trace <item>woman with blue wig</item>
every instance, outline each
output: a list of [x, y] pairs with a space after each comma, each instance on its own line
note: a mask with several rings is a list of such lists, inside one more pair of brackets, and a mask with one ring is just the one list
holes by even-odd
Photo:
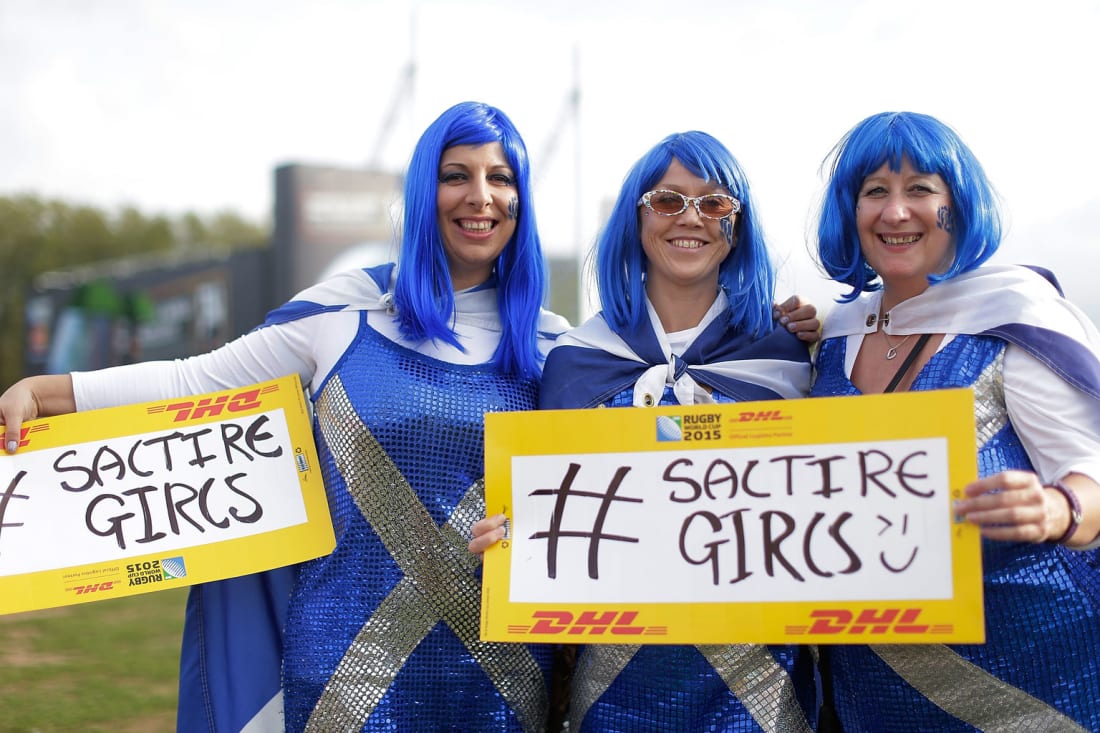
[[[809, 343], [817, 339], [816, 309], [792, 298], [781, 307], [786, 328], [773, 320], [774, 271], [747, 178], [733, 155], [713, 136], [694, 131], [667, 136], [648, 152], [628, 172], [608, 221], [596, 242], [596, 275], [603, 312], [560, 338], [547, 359], [540, 399], [541, 409], [707, 404], [804, 397], [810, 386]], [[569, 698], [570, 731], [810, 731], [816, 708], [812, 662], [800, 647], [749, 645], [593, 645], [578, 648]], [[476, 551], [501, 538], [501, 514], [474, 526]]]
[[541, 309], [547, 287], [545, 263], [536, 227], [526, 147], [510, 120], [498, 108], [467, 102], [450, 108], [429, 126], [417, 144], [408, 169], [400, 267], [390, 264], [347, 272], [307, 289], [269, 315], [262, 327], [215, 351], [178, 362], [151, 362], [89, 373], [27, 378], [0, 396], [0, 421], [7, 425], [6, 447], [13, 452], [21, 423], [35, 417], [226, 389], [297, 373], [312, 394], [314, 429], [336, 532], [334, 552], [290, 570], [197, 586], [190, 598], [181, 672], [179, 731], [280, 730], [296, 731], [453, 730], [542, 732], [546, 727], [550, 654], [546, 648], [479, 641], [480, 588], [478, 559], [465, 551], [471, 524], [483, 515], [483, 413], [534, 408], [545, 351], [567, 322]]
[[835, 148], [818, 228], [818, 257], [827, 274], [851, 289], [825, 321], [812, 395], [852, 395], [904, 390], [967, 388], [974, 390], [979, 480], [968, 485], [955, 513], [981, 528], [987, 641], [980, 645], [880, 645], [831, 647], [825, 655], [833, 683], [836, 713], [847, 731], [1100, 730], [1100, 505], [1100, 337], [1088, 317], [1064, 299], [1052, 274], [1023, 267], [987, 264], [1002, 242], [998, 201], [979, 162], [954, 131], [930, 116], [898, 111], [874, 115], [855, 125]]

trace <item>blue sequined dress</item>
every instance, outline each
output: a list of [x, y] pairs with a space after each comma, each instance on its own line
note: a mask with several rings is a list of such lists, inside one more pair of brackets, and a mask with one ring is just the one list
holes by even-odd
[[[744, 733], [763, 731], [811, 731], [816, 709], [812, 661], [807, 648], [791, 645], [595, 645], [579, 647], [572, 686], [570, 714], [571, 729], [589, 733], [666, 731]], [[633, 389], [624, 391], [605, 404], [612, 407], [632, 406]], [[660, 405], [679, 404], [668, 387]], [[726, 403], [734, 401], [714, 392], [714, 402]]]
[[[987, 642], [981, 645], [847, 645], [830, 647], [836, 708], [847, 733], [866, 731], [1100, 731], [1100, 550], [1073, 551], [1060, 546], [982, 541]], [[1008, 416], [1004, 398], [1002, 372], [1006, 342], [996, 337], [959, 335], [939, 351], [918, 374], [910, 390], [972, 387], [975, 393], [979, 475], [985, 476], [1006, 469], [1031, 470], [1031, 463]], [[860, 393], [845, 375], [846, 338], [830, 338], [822, 343], [817, 359], [818, 377], [811, 394], [815, 396], [854, 395]]]
[[[290, 604], [284, 652], [284, 693], [287, 730], [541, 731], [545, 725], [549, 650], [543, 647], [479, 642], [479, 559], [465, 550], [470, 525], [483, 516], [483, 412], [532, 409], [538, 392], [535, 382], [506, 378], [487, 365], [458, 365], [438, 361], [396, 344], [372, 330], [364, 321], [359, 334], [315, 399], [318, 444], [338, 543], [332, 554], [303, 565]], [[347, 385], [370, 385], [355, 391]]]
[[[812, 660], [806, 647], [746, 645], [591, 645], [578, 647], [570, 697], [570, 730], [587, 733], [714, 732], [743, 733], [762, 731], [811, 732], [817, 716]], [[547, 359], [539, 408], [621, 407], [684, 404], [678, 396], [698, 391], [694, 385], [707, 384], [710, 400], [727, 403], [748, 400], [767, 400], [802, 396], [808, 388], [809, 368], [806, 346], [779, 327], [760, 339], [728, 326], [727, 300], [721, 294], [691, 343], [679, 354], [674, 354], [652, 311], [651, 319], [630, 333], [614, 333], [600, 315], [559, 339]], [[638, 386], [655, 390], [660, 383], [664, 393], [640, 395]]]

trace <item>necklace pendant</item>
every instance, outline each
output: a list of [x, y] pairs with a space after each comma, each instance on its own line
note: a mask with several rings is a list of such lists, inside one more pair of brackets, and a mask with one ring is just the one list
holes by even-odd
[[892, 360], [897, 356], [897, 351], [895, 347], [890, 347], [885, 354], [885, 358], [888, 360]]

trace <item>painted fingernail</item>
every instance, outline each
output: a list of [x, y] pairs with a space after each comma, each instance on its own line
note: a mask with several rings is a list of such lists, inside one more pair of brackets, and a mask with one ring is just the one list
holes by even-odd
[[11, 453], [15, 453], [18, 447], [18, 441], [12, 440], [7, 442], [6, 446], [7, 452]]

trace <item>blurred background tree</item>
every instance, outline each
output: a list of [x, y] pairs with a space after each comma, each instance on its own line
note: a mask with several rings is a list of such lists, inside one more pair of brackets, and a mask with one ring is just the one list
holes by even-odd
[[270, 242], [270, 228], [246, 220], [229, 210], [206, 215], [189, 212], [177, 217], [145, 214], [130, 206], [111, 212], [90, 206], [40, 198], [34, 195], [0, 196], [0, 390], [24, 376], [24, 305], [37, 277], [46, 272], [66, 269], [122, 257], [186, 250], [191, 252], [208, 250], [212, 252], [267, 246]]

